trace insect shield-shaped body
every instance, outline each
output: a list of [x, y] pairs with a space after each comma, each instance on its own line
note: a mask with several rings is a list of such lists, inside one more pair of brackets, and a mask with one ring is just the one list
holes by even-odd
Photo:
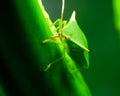
[[86, 68], [90, 67], [89, 66], [89, 53], [88, 53], [89, 51], [86, 37], [85, 36], [81, 29], [79, 27], [76, 21], [75, 16], [75, 10], [72, 14], [71, 18], [70, 19], [70, 20], [67, 25], [63, 27], [62, 32], [62, 33], [65, 37], [69, 37], [70, 38], [65, 40], [67, 41], [69, 48], [69, 53], [71, 57], [72, 57], [75, 62], [81, 65], [81, 67]]

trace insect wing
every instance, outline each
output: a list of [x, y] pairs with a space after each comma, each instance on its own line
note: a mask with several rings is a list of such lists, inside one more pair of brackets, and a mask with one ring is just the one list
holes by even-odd
[[[73, 56], [73, 59], [78, 62], [80, 60], [75, 60], [74, 57], [76, 57], [77, 56], [78, 58], [78, 55], [77, 54], [80, 54], [79, 57], [83, 60], [81, 60], [84, 64], [82, 64], [84, 68], [88, 68], [89, 66], [89, 53], [87, 52], [89, 52], [87, 40], [84, 34], [80, 28], [79, 27], [76, 21], [75, 16], [75, 10], [72, 14], [71, 18], [70, 19], [70, 20], [66, 26], [64, 26], [62, 32], [65, 37], [68, 38], [69, 42], [68, 44], [71, 48], [70, 49], [71, 53], [70, 51], [71, 55], [72, 56]], [[71, 51], [72, 47], [73, 48], [77, 50], [77, 52], [73, 51]], [[74, 44], [74, 48], [73, 46]], [[74, 55], [76, 54], [76, 56]], [[84, 63], [83, 61], [84, 59]]]

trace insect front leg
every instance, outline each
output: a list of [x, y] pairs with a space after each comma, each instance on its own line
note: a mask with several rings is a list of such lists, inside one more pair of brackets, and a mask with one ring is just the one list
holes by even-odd
[[61, 38], [60, 34], [59, 33], [60, 25], [59, 27], [60, 21], [62, 19], [58, 19], [53, 23], [51, 24], [53, 25], [49, 25], [49, 27], [54, 35], [55, 36], [53, 36], [48, 39], [42, 41], [43, 44], [49, 42], [53, 40], [56, 41], [57, 38]]

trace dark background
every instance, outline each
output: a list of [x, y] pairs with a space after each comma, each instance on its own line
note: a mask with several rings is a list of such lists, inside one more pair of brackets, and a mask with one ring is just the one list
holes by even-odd
[[[120, 96], [120, 90], [119, 92], [120, 86], [120, 40], [118, 33], [115, 28], [114, 22], [114, 18], [112, 0], [66, 0], [64, 16], [64, 19], [66, 19], [70, 18], [71, 15], [73, 10], [76, 10], [76, 15], [77, 21], [81, 28], [84, 32], [87, 38], [89, 43], [90, 55], [90, 68], [86, 70], [81, 70], [84, 78], [87, 84], [93, 95], [94, 96]], [[54, 21], [58, 18], [60, 17], [61, 7], [61, 0], [44, 0], [44, 3], [45, 7], [50, 15], [51, 19]]]

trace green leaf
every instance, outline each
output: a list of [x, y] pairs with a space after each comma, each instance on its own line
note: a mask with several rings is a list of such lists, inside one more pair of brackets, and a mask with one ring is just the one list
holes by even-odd
[[[70, 54], [74, 60], [78, 63], [81, 63], [82, 67], [87, 68], [89, 67], [89, 55], [88, 51], [89, 52], [87, 40], [84, 34], [78, 25], [75, 18], [75, 10], [72, 14], [72, 15], [69, 22], [68, 23], [63, 29], [62, 32], [63, 30], [63, 34], [67, 39], [68, 37], [67, 42], [69, 46], [70, 52]], [[77, 57], [75, 56], [79, 57], [81, 58], [79, 60], [75, 58]], [[77, 50], [74, 50], [75, 49]]]

